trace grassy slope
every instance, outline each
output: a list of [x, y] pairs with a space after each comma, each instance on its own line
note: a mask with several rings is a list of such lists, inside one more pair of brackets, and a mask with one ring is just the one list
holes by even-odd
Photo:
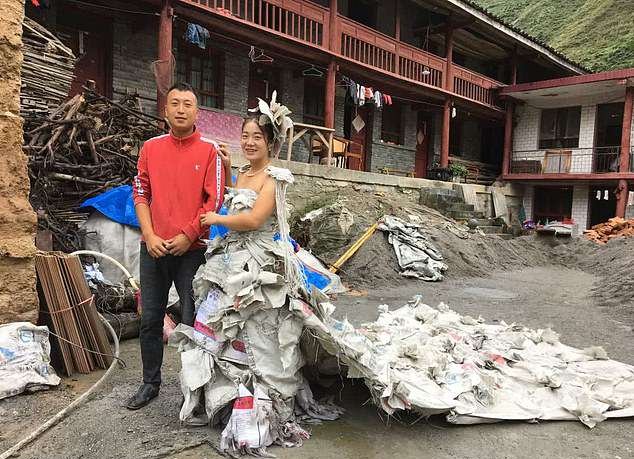
[[545, 41], [574, 60], [595, 71], [634, 67], [634, 0], [475, 0], [480, 4], [512, 24]]

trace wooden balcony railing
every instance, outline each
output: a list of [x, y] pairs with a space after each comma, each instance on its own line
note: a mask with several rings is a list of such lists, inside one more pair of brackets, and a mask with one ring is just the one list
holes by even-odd
[[212, 12], [223, 14], [229, 18], [241, 21], [287, 36], [297, 39], [303, 42], [321, 47], [327, 43], [327, 29], [329, 10], [312, 3], [293, 0], [184, 0], [184, 3], [194, 4]]
[[185, 4], [194, 5], [216, 14], [221, 14], [233, 20], [297, 40], [305, 44], [327, 50], [330, 42], [330, 33], [337, 33], [340, 38], [334, 42], [340, 44], [340, 49], [333, 51], [341, 56], [397, 77], [447, 90], [475, 102], [499, 109], [495, 95], [495, 89], [503, 85], [492, 79], [454, 64], [452, 68], [453, 80], [453, 87], [445, 88], [444, 84], [447, 67], [445, 59], [397, 40], [371, 28], [339, 15], [334, 32], [329, 29], [329, 10], [314, 3], [300, 0], [179, 0]]
[[401, 77], [438, 87], [442, 87], [442, 77], [445, 66], [445, 60], [419, 49], [401, 42], [340, 15], [339, 20], [339, 29], [341, 33], [341, 55], [353, 60]]
[[484, 104], [492, 106], [496, 104], [494, 90], [502, 84], [492, 79], [454, 64], [453, 67], [453, 92], [470, 99]]

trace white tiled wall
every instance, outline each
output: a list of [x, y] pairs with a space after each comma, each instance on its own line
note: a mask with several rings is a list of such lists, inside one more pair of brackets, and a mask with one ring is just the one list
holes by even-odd
[[572, 218], [578, 226], [580, 232], [587, 228], [588, 216], [588, 209], [589, 187], [588, 185], [574, 185], [573, 192], [572, 212], [571, 214]]
[[[541, 109], [526, 105], [517, 108], [518, 122], [514, 130], [513, 145], [513, 151], [518, 152], [525, 151], [529, 152], [523, 159], [534, 159], [543, 158], [543, 156], [534, 156], [537, 152], [539, 144], [539, 136], [541, 113]], [[595, 124], [597, 105], [583, 105], [581, 111], [579, 139], [579, 149], [573, 149], [570, 171], [574, 173], [592, 172], [592, 150], [582, 150], [588, 148], [592, 148], [594, 143]], [[565, 105], [573, 107], [574, 103]], [[519, 160], [523, 157], [517, 157]]]

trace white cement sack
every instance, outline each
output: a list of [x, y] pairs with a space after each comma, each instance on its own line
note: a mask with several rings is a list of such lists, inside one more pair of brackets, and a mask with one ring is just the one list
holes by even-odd
[[50, 353], [49, 332], [47, 327], [39, 327], [27, 322], [18, 322], [0, 325], [0, 399], [10, 397], [26, 391], [42, 390], [59, 384], [60, 380], [50, 364]]

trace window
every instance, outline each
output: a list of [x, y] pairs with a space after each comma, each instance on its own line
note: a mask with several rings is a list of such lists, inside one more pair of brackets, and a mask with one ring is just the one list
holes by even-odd
[[539, 144], [539, 149], [554, 148], [577, 148], [579, 143], [579, 136], [581, 107], [569, 107], [565, 108], [542, 110], [541, 117], [540, 135]]
[[325, 90], [324, 82], [320, 80], [316, 80], [305, 78], [304, 81], [304, 122], [316, 125], [324, 125], [324, 112]]
[[188, 43], [180, 42], [178, 46], [176, 69], [176, 78], [178, 82], [184, 82], [188, 83], [197, 91], [199, 99], [199, 105], [205, 107], [218, 108], [223, 109], [223, 87], [224, 81], [223, 62], [222, 55], [209, 48], [204, 50]]
[[384, 106], [382, 113], [381, 140], [387, 143], [399, 145], [403, 144], [403, 140], [402, 105], [395, 103], [389, 107], [388, 105]]
[[535, 187], [533, 206], [533, 218], [535, 222], [560, 221], [571, 218], [572, 209], [573, 187]]

